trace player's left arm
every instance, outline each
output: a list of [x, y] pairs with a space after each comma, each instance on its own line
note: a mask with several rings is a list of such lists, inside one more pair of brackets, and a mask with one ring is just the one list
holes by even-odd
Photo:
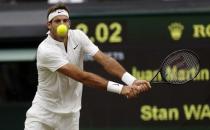
[[112, 75], [116, 76], [117, 77], [122, 80], [122, 81], [128, 85], [134, 84], [137, 85], [142, 86], [141, 89], [143, 91], [149, 90], [147, 89], [150, 88], [150, 85], [148, 81], [144, 80], [138, 80], [130, 74], [127, 72], [126, 71], [124, 67], [117, 61], [113, 58], [105, 54], [99, 50], [93, 57], [100, 65], [102, 65], [105, 70]]
[[110, 74], [119, 78], [120, 80], [121, 78], [126, 71], [124, 67], [121, 65], [120, 64], [120, 63], [113, 58], [107, 55], [101, 51], [99, 50], [93, 57], [96, 61], [98, 63]]

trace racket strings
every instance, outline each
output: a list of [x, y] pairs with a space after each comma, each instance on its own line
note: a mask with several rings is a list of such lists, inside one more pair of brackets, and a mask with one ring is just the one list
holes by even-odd
[[167, 58], [162, 67], [162, 72], [161, 72], [164, 79], [171, 83], [176, 84], [182, 84], [191, 80], [198, 74], [200, 68], [199, 67], [199, 62], [197, 57], [193, 54], [192, 53], [183, 51], [184, 52], [178, 52], [171, 55]]

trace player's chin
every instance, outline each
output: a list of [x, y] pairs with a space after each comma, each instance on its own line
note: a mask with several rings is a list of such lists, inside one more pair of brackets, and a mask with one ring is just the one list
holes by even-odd
[[61, 35], [63, 36], [59, 35], [57, 37], [58, 39], [62, 39], [66, 38], [67, 35]]
[[65, 35], [63, 36], [59, 36], [59, 38], [65, 38], [67, 36]]

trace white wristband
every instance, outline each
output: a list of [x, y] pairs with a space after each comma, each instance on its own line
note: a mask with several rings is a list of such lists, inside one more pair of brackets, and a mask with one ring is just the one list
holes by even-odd
[[122, 90], [123, 86], [123, 85], [115, 82], [109, 81], [107, 87], [107, 91], [120, 94]]
[[125, 72], [122, 77], [121, 79], [124, 83], [128, 85], [132, 85], [133, 83], [136, 79], [136, 78], [127, 72]]

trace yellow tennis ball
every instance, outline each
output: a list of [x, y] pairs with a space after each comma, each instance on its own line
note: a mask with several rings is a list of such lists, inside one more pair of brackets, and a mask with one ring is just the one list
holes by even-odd
[[62, 24], [58, 26], [57, 29], [57, 35], [61, 36], [65, 36], [66, 35], [68, 31], [68, 27], [66, 25]]

